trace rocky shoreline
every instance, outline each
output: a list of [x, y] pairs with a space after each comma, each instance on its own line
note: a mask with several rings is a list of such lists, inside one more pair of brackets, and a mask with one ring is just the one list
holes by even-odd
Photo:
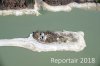
[[35, 4], [34, 0], [0, 0], [0, 10], [4, 10], [13, 9], [21, 9], [30, 8], [34, 8], [34, 4]]
[[62, 5], [66, 5], [73, 2], [80, 3], [84, 3], [88, 2], [93, 3], [100, 3], [100, 0], [42, 0], [45, 2], [50, 5], [55, 6]]
[[42, 9], [41, 8], [44, 10], [53, 11], [51, 12], [56, 12], [60, 11], [69, 12], [74, 8], [87, 9], [85, 10], [91, 9], [96, 10], [100, 10], [100, 0], [0, 0], [0, 15], [6, 16], [7, 15], [17, 15], [15, 16], [24, 15], [30, 15], [28, 14], [37, 15], [35, 16], [42, 15], [38, 12]]

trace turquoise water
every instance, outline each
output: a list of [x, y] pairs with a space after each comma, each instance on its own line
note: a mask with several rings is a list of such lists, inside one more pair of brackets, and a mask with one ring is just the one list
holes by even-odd
[[[84, 51], [78, 52], [70, 52], [66, 51], [60, 52], [61, 51], [53, 52], [40, 52], [42, 53], [35, 52], [30, 51], [32, 50], [23, 49], [25, 48], [11, 47], [0, 47], [0, 66], [66, 66], [64, 65], [69, 66], [100, 66], [100, 47], [99, 49], [100, 43], [100, 24], [100, 11], [83, 10], [77, 9], [75, 9], [70, 12], [56, 12], [58, 13], [51, 12], [41, 11], [42, 15], [37, 17], [37, 16], [30, 15], [24, 16], [0, 16], [0, 39], [7, 39], [16, 38], [23, 37], [21, 38], [28, 37], [30, 33], [37, 30], [41, 30], [46, 31], [44, 30], [58, 31], [62, 31], [64, 29], [68, 31], [84, 31], [85, 35], [85, 38], [87, 46]], [[95, 58], [95, 62], [97, 63], [84, 63], [82, 64], [78, 62], [79, 63], [72, 63], [74, 64], [68, 63], [60, 63], [62, 64], [51, 63], [50, 58], [58, 58], [62, 59], [71, 58]]]

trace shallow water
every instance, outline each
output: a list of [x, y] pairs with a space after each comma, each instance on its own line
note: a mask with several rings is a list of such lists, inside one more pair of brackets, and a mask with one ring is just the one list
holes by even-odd
[[[13, 47], [0, 47], [0, 66], [39, 66], [43, 65], [42, 66], [46, 65], [51, 66], [66, 66], [64, 65], [73, 66], [99, 66], [100, 64], [100, 51], [99, 53], [100, 47], [99, 49], [100, 43], [99, 45], [100, 38], [99, 40], [100, 34], [99, 36], [100, 32], [100, 11], [83, 10], [77, 9], [75, 9], [70, 12], [62, 12], [52, 13], [54, 12], [41, 11], [42, 15], [37, 17], [37, 16], [30, 15], [22, 16], [0, 16], [0, 39], [21, 38], [20, 37], [24, 38], [30, 36], [28, 35], [34, 31], [39, 30], [44, 30], [60, 31], [64, 29], [70, 31], [84, 31], [85, 35], [85, 38], [87, 46], [84, 51], [78, 52], [70, 52], [66, 51], [62, 52], [43, 52], [39, 53], [37, 52], [33, 52], [29, 50], [23, 48]], [[94, 58], [96, 59], [96, 63], [84, 63], [82, 64], [78, 62], [79, 63], [74, 64], [68, 63], [64, 63], [60, 64], [52, 63], [50, 62], [50, 58], [64, 58], [62, 59], [71, 58]]]

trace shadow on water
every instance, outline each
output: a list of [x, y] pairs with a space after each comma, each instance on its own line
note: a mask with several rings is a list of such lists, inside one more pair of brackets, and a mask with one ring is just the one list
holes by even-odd
[[99, 63], [95, 66], [100, 66], [100, 61]]
[[2, 61], [2, 56], [0, 56], [0, 66], [4, 66], [3, 59]]
[[96, 59], [96, 66], [100, 66], [100, 56], [97, 61]]
[[95, 66], [100, 66], [100, 60], [99, 58], [97, 65]]

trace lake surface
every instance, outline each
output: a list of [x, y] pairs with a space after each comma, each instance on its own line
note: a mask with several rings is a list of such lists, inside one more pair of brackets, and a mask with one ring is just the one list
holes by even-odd
[[[58, 31], [62, 31], [63, 29], [69, 31], [75, 31], [75, 32], [79, 31], [83, 31], [85, 34], [85, 39], [87, 46], [83, 51], [79, 52], [62, 51], [61, 53], [60, 51], [54, 52], [32, 52], [31, 50], [23, 49], [25, 48], [11, 47], [0, 47], [0, 66], [100, 66], [100, 11], [83, 10], [77, 9], [75, 9], [70, 12], [59, 12], [55, 13], [53, 12], [41, 11], [42, 15], [40, 16], [27, 15], [25, 16], [0, 16], [0, 39], [6, 39], [17, 38], [21, 38], [28, 37], [30, 33], [37, 30], [41, 30], [46, 31], [44, 30]], [[55, 63], [51, 63], [51, 58], [65, 59], [68, 58], [78, 58], [76, 59], [85, 58], [90, 58], [90, 59], [91, 62], [94, 60], [91, 60], [93, 58], [94, 58], [96, 63], [81, 63], [80, 62], [76, 63], [63, 63], [59, 64]]]

